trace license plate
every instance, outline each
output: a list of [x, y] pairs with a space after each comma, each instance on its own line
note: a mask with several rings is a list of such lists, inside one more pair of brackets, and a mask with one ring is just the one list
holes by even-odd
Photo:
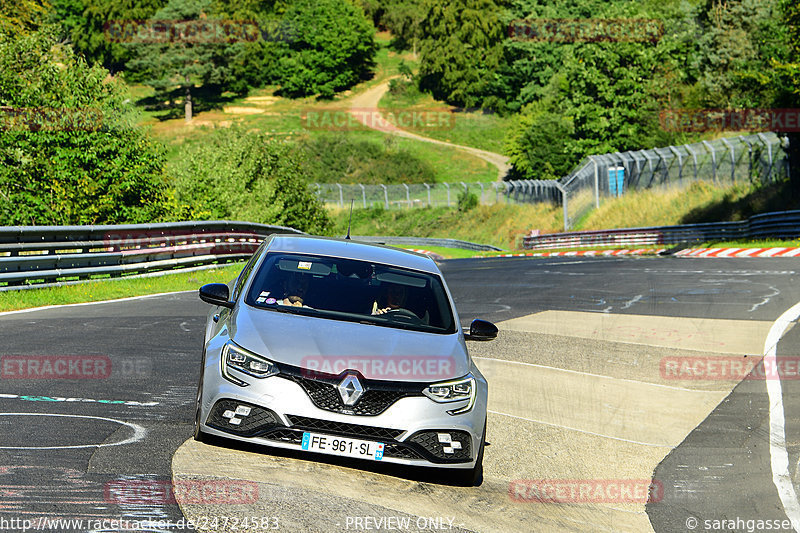
[[302, 450], [334, 455], [376, 460], [382, 460], [385, 446], [384, 443], [335, 436], [304, 432], [302, 442]]

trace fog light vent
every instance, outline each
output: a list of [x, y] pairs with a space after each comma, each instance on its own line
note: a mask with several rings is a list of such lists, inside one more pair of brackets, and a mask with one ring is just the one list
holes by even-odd
[[280, 424], [277, 415], [269, 409], [233, 400], [225, 399], [218, 401], [214, 406], [207, 420], [206, 424], [211, 427], [241, 436], [254, 436], [262, 433]]
[[405, 441], [419, 445], [429, 454], [438, 459], [449, 461], [462, 461], [470, 459], [470, 448], [471, 438], [468, 432], [455, 430], [451, 431], [422, 431], [415, 434]]

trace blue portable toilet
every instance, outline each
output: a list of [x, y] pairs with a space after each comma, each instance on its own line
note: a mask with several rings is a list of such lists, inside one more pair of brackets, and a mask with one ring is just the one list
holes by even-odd
[[625, 169], [621, 166], [614, 167], [609, 167], [608, 171], [609, 183], [609, 192], [612, 197], [618, 197], [622, 195], [624, 191], [624, 185]]

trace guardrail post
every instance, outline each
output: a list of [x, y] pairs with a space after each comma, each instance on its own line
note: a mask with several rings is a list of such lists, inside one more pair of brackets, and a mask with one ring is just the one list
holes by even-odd
[[450, 185], [447, 183], [443, 183], [447, 190], [447, 205], [449, 208], [451, 204], [450, 191]]
[[569, 231], [568, 205], [568, 200], [566, 188], [561, 185], [558, 181], [554, 181], [555, 186], [561, 193], [562, 199], [563, 213], [563, 217], [564, 231]]
[[684, 145], [684, 147], [687, 151], [689, 153], [692, 155], [693, 159], [694, 180], [697, 181], [698, 177], [698, 164], [697, 155], [695, 151], [687, 144]]
[[648, 153], [648, 151], [642, 150], [642, 153], [646, 160], [647, 160], [650, 173], [650, 177], [648, 185], [648, 187], [653, 184], [652, 183], [654, 178], [654, 171], [652, 161]]
[[360, 184], [358, 184], [362, 191], [362, 199], [363, 207], [365, 208], [367, 207], [366, 198], [365, 186], [364, 185], [359, 183]]
[[753, 163], [752, 158], [752, 143], [748, 139], [743, 136], [739, 136], [739, 139], [748, 146], [748, 172], [747, 176], [749, 181], [752, 176], [752, 167]]
[[716, 161], [716, 153], [712, 145], [707, 141], [701, 141], [706, 148], [711, 154], [712, 160], [712, 169], [713, 181], [717, 184]]
[[429, 184], [425, 183], [423, 183], [427, 190], [427, 197], [428, 201], [427, 203], [428, 207], [431, 207], [431, 187]]
[[383, 188], [385, 201], [385, 208], [388, 209], [389, 207], [388, 195], [388, 191], [386, 185], [382, 184], [379, 185]]
[[731, 180], [735, 183], [736, 179], [735, 174], [735, 151], [732, 145], [725, 138], [721, 138], [721, 140], [725, 146], [729, 149], [731, 157]]
[[759, 139], [766, 145], [768, 152], [768, 164], [769, 164], [766, 178], [768, 182], [770, 180], [773, 164], [772, 145], [763, 133], [757, 133]]
[[682, 170], [683, 166], [682, 159], [682, 154], [677, 150], [675, 146], [669, 146], [670, 150], [678, 157], [679, 167], [679, 174], [678, 179], [682, 181]]

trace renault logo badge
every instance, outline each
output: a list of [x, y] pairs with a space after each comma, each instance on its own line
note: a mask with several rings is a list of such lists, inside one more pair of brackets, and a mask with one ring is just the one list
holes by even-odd
[[363, 393], [364, 390], [356, 375], [352, 374], [348, 374], [337, 387], [338, 390], [343, 402], [347, 406], [352, 406], [356, 403]]

